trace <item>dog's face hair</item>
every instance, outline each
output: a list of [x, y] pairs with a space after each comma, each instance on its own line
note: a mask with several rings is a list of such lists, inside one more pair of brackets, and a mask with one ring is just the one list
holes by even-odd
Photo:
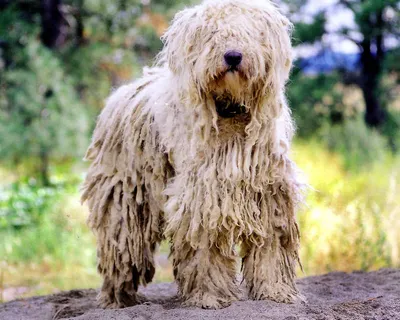
[[200, 100], [214, 101], [216, 112], [222, 117], [227, 118], [250, 111], [260, 105], [260, 101], [277, 96], [281, 92], [288, 78], [292, 62], [292, 51], [290, 39], [291, 24], [269, 0], [209, 0], [196, 7], [182, 11], [176, 15], [171, 26], [163, 38], [165, 46], [160, 56], [168, 65], [174, 75], [180, 78], [178, 83], [187, 85], [186, 89], [191, 97]]

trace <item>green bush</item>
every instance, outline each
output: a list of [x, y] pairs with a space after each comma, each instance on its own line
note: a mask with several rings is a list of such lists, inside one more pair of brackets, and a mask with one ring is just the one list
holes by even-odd
[[391, 146], [392, 151], [396, 153], [400, 151], [400, 112], [398, 111], [390, 111], [387, 116], [387, 120], [382, 129], [382, 133], [387, 137], [388, 137], [389, 143], [390, 148]]
[[38, 42], [31, 38], [25, 48], [20, 50], [26, 60], [19, 67], [5, 71], [0, 79], [2, 94], [0, 98], [0, 160], [14, 162], [39, 157], [44, 151], [47, 155], [56, 154], [58, 158], [82, 156], [88, 142], [88, 125], [87, 112], [80, 102], [79, 96], [75, 92], [73, 79], [67, 76], [63, 70], [62, 63], [53, 53]]
[[79, 264], [94, 263], [95, 246], [91, 243], [92, 237], [90, 232], [85, 223], [84, 208], [80, 206], [79, 199], [78, 183], [61, 181], [51, 187], [43, 187], [34, 180], [20, 181], [2, 189], [0, 201], [0, 240], [0, 257], [9, 263], [19, 263], [24, 262], [41, 263], [45, 262], [58, 263], [75, 263], [81, 259], [83, 255], [88, 255], [89, 259]]
[[0, 190], [0, 229], [18, 229], [39, 224], [43, 215], [50, 211], [56, 202], [60, 197], [60, 190], [56, 187], [40, 187], [34, 179], [27, 181], [19, 181], [4, 187]]
[[331, 126], [327, 124], [325, 126], [321, 131], [323, 141], [326, 143], [329, 149], [340, 153], [343, 159], [345, 169], [357, 171], [360, 167], [373, 164], [383, 160], [387, 152], [387, 140], [376, 130], [368, 128], [362, 119], [358, 118], [353, 120], [345, 120], [343, 124], [340, 124]]
[[298, 69], [295, 69], [288, 87], [288, 97], [289, 103], [292, 109], [293, 115], [297, 128], [297, 135], [303, 138], [309, 138], [315, 136], [322, 127], [327, 124], [337, 123], [343, 121], [345, 107], [343, 104], [343, 94], [336, 85], [339, 79], [337, 74], [321, 74], [313, 76], [307, 76], [300, 73]]
[[148, 55], [152, 58], [162, 49], [163, 45], [160, 39], [160, 36], [157, 35], [156, 31], [153, 26], [148, 25], [144, 25], [137, 28], [137, 38], [135, 44], [135, 49], [143, 54]]

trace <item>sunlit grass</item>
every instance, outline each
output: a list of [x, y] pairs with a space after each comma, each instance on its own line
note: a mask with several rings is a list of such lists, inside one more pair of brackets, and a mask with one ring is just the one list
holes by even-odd
[[391, 266], [400, 266], [399, 250], [400, 246], [400, 236], [397, 231], [400, 226], [400, 173], [400, 158], [395, 159], [389, 156], [382, 162], [361, 169], [356, 173], [346, 172], [343, 168], [341, 158], [321, 148], [318, 144], [298, 143], [295, 148], [294, 157], [305, 173], [312, 188], [309, 192], [306, 207], [300, 212], [298, 217], [302, 234], [302, 245], [301, 256], [306, 274], [318, 274], [336, 270], [344, 271], [359, 270], [371, 270]]
[[[298, 215], [302, 236], [301, 256], [306, 276], [333, 271], [371, 270], [383, 267], [400, 267], [400, 261], [400, 178], [400, 157], [394, 158], [389, 155], [383, 160], [353, 172], [345, 171], [342, 157], [328, 151], [318, 143], [297, 141], [292, 154], [312, 187], [308, 193], [307, 204]], [[76, 187], [68, 188], [52, 212], [45, 213], [42, 221], [39, 225], [19, 230], [0, 231], [0, 300], [3, 291], [14, 287], [27, 289], [23, 294], [13, 295], [12, 298], [50, 293], [77, 288], [99, 287], [101, 282], [96, 270], [96, 257], [95, 238], [86, 225], [87, 208], [80, 205], [78, 183]], [[158, 265], [155, 282], [172, 281], [172, 272], [168, 256], [168, 243], [162, 243], [157, 260]], [[67, 167], [53, 170], [53, 181], [62, 181], [73, 170], [76, 178], [81, 176], [80, 168]]]

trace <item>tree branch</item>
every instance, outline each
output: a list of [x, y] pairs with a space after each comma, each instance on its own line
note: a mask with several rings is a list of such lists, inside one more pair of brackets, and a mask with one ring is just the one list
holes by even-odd
[[337, 3], [341, 4], [352, 11], [353, 12], [355, 13], [355, 10], [353, 6], [353, 3], [349, 2], [351, 1], [345, 0], [339, 0], [339, 2]]
[[383, 31], [385, 23], [383, 17], [383, 9], [382, 9], [377, 12], [377, 16], [376, 25], [377, 29], [382, 31], [376, 36], [377, 55], [378, 61], [381, 63], [384, 58], [385, 53], [384, 50]]
[[362, 42], [358, 40], [357, 40], [350, 36], [346, 34], [342, 34], [344, 38], [347, 38], [345, 39], [349, 40], [355, 44], [359, 47], [361, 48], [362, 44]]

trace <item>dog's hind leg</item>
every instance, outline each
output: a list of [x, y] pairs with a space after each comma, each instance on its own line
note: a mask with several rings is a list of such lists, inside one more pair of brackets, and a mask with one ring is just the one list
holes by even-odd
[[153, 117], [148, 113], [143, 112], [143, 107], [146, 102], [146, 96], [141, 93], [147, 83], [127, 85], [116, 91], [110, 98], [98, 121], [86, 158], [92, 162], [83, 187], [82, 201], [88, 202], [90, 214], [88, 221], [91, 228], [97, 236], [98, 258], [98, 269], [104, 281], [99, 299], [102, 306], [111, 308], [131, 306], [140, 302], [136, 292], [140, 284], [145, 285], [151, 281], [154, 275], [155, 267], [153, 255], [158, 242], [162, 239], [164, 224], [163, 203], [165, 199], [162, 192], [171, 173], [166, 154], [160, 151], [158, 134], [153, 128]]
[[101, 193], [105, 202], [100, 199], [93, 200], [100, 206], [91, 207], [93, 199], [88, 202], [94, 213], [90, 216], [89, 223], [97, 235], [98, 249], [98, 270], [103, 278], [103, 285], [99, 297], [101, 306], [109, 308], [121, 308], [135, 305], [141, 301], [137, 294], [139, 284], [145, 285], [152, 281], [155, 272], [154, 253], [158, 242], [161, 241], [163, 220], [162, 215], [157, 213], [156, 208], [151, 208], [148, 194], [140, 195], [144, 198], [141, 203], [137, 203], [136, 199], [141, 192], [135, 186], [131, 191], [132, 184], [120, 182], [114, 183], [115, 177], [105, 179], [96, 183], [97, 188], [105, 187], [109, 190]]

